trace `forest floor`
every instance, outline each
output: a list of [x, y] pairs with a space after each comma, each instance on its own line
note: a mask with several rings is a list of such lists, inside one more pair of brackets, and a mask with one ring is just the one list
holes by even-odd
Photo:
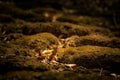
[[[95, 17], [79, 15], [74, 12], [75, 11], [67, 10], [67, 9], [63, 11], [57, 10], [50, 8], [37, 8], [26, 10], [20, 9], [11, 4], [6, 3], [0, 3], [0, 8], [4, 8], [4, 9], [0, 14], [0, 80], [120, 80], [120, 39], [119, 24], [117, 24], [113, 25], [110, 20], [103, 17]], [[10, 7], [6, 7], [6, 5], [10, 5]], [[47, 51], [49, 52], [44, 52]]]

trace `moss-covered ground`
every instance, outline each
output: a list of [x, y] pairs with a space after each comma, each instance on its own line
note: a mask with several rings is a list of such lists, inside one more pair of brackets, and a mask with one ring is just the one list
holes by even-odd
[[[57, 10], [51, 7], [49, 8], [44, 8], [40, 7], [29, 9], [24, 9], [17, 6], [13, 3], [6, 2], [0, 1], [0, 57], [0, 80], [120, 80], [120, 39], [119, 24], [118, 23], [114, 25], [109, 19], [103, 16], [78, 15], [80, 12], [75, 13], [74, 11], [70, 13], [69, 9]], [[41, 53], [45, 51], [46, 50], [53, 50], [53, 52], [50, 52], [45, 54]], [[75, 64], [75, 66], [70, 66], [71, 64]], [[47, 11], [48, 17], [47, 17], [45, 13], [46, 13]], [[53, 46], [57, 46], [57, 51], [56, 48], [56, 47]], [[53, 62], [51, 61], [54, 60]]]

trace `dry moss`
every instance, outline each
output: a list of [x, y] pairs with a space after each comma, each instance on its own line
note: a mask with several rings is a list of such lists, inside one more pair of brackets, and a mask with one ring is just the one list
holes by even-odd
[[65, 39], [67, 39], [66, 44], [70, 43], [69, 44], [69, 46], [76, 47], [84, 45], [89, 45], [102, 46], [107, 47], [120, 48], [119, 44], [120, 46], [120, 42], [119, 38], [106, 36], [105, 35], [93, 33], [93, 34], [88, 35], [84, 36], [79, 36], [81, 37], [77, 36], [72, 36]]
[[[8, 21], [10, 21], [10, 19], [12, 19], [11, 16], [18, 19], [19, 18], [19, 19], [22, 19], [26, 21], [36, 22], [35, 21], [43, 21], [43, 17], [40, 14], [34, 13], [33, 11], [30, 10], [23, 10], [24, 9], [18, 8], [14, 3], [9, 3], [8, 1], [7, 3], [3, 2], [0, 3], [0, 9], [1, 9], [1, 12], [2, 14], [7, 14], [7, 15], [10, 15], [10, 17], [9, 16], [4, 16], [4, 18], [6, 18], [9, 19]], [[1, 19], [2, 21], [6, 21], [4, 19]], [[7, 20], [6, 20], [7, 21]]]
[[[88, 57], [93, 55], [95, 57], [93, 57], [89, 57], [92, 58], [96, 57], [95, 58], [99, 57], [97, 56], [109, 55], [113, 55], [114, 56], [118, 55], [119, 57], [120, 53], [120, 49], [118, 48], [114, 48], [104, 47], [94, 46], [86, 45], [88, 46], [75, 47], [77, 48], [73, 47], [72, 47], [64, 49], [64, 52], [61, 54], [65, 55], [60, 58], [64, 59], [65, 58], [65, 60], [67, 59], [70, 60], [67, 58], [72, 57], [74, 58], [70, 59], [74, 61], [75, 57], [76, 58], [80, 59], [80, 57], [85, 56], [87, 57], [88, 55]], [[65, 61], [64, 60], [60, 60], [63, 62]], [[65, 62], [69, 62], [70, 61], [66, 61]], [[64, 56], [68, 56], [66, 57]], [[85, 61], [87, 61], [86, 59]]]
[[[37, 79], [46, 80], [54, 80], [52, 79], [59, 80], [101, 80], [99, 79], [106, 80], [112, 80], [116, 79], [113, 77], [104, 75], [100, 76], [99, 75], [98, 73], [83, 74], [77, 74], [73, 72], [68, 72], [70, 71], [66, 72], [58, 72], [60, 73], [56, 72], [52, 72], [50, 71], [42, 73], [40, 72], [26, 71], [16, 71], [12, 72], [9, 72], [4, 75], [6, 76], [0, 76], [0, 79], [7, 79], [11, 80], [15, 79], [19, 80], [18, 79], [22, 80], [20, 79], [25, 80], [39, 80]], [[119, 77], [118, 78], [119, 80]]]
[[93, 54], [97, 54], [98, 56], [106, 54], [109, 55], [120, 55], [119, 51], [120, 53], [120, 49], [118, 48], [114, 48], [104, 47], [96, 46], [86, 45], [88, 46], [84, 46], [78, 47], [77, 51], [78, 49], [80, 51], [80, 55], [86, 55]]
[[106, 47], [91, 46], [84, 46], [79, 48], [80, 52], [79, 53], [79, 57], [75, 59], [75, 62], [76, 64], [84, 66], [88, 68], [96, 68], [94, 67], [99, 68], [103, 67], [103, 68], [111, 71], [112, 72], [120, 72], [116, 69], [118, 69], [118, 67], [120, 67], [119, 63], [120, 65], [120, 49], [114, 48], [115, 49]]
[[13, 42], [17, 39], [21, 38], [23, 35], [18, 33], [12, 33], [7, 35], [5, 34], [1, 35], [0, 40], [3, 42], [8, 42], [9, 44], [10, 41], [14, 41]]
[[89, 16], [83, 16], [71, 15], [68, 14], [64, 15], [62, 17], [58, 18], [58, 21], [65, 22], [67, 22], [76, 24], [87, 25], [85, 24], [90, 25], [99, 26], [103, 27], [107, 27], [111, 25], [112, 25], [107, 19], [100, 17], [95, 17], [91, 16], [93, 17]]
[[[23, 26], [23, 33], [26, 34], [34, 34], [40, 32], [48, 32], [52, 33], [57, 36], [60, 35], [64, 35], [62, 36], [67, 37], [73, 35], [77, 35], [82, 36], [94, 33], [99, 33], [107, 35], [111, 35], [111, 33], [108, 29], [102, 28], [95, 26], [87, 26], [89, 25], [83, 26], [81, 24], [81, 26], [69, 23], [58, 22], [54, 23], [55, 22], [51, 23], [28, 23], [24, 25], [26, 26]], [[29, 33], [26, 33], [27, 32]]]
[[80, 66], [83, 66], [87, 68], [102, 68], [115, 72], [120, 72], [117, 70], [120, 66], [119, 63], [120, 65], [120, 49], [116, 48], [103, 47], [95, 46], [83, 46], [76, 48], [71, 48], [67, 49], [62, 53], [64, 53], [63, 55], [59, 60], [60, 62], [67, 63], [75, 63]]
[[7, 23], [14, 22], [14, 18], [12, 16], [4, 14], [0, 14], [0, 22], [3, 23]]
[[34, 35], [30, 36], [26, 36], [27, 43], [29, 47], [34, 48], [44, 48], [42, 49], [50, 48], [51, 45], [58, 45], [58, 39], [53, 35], [49, 33], [41, 33]]
[[70, 48], [65, 48], [64, 50], [64, 48], [59, 51], [61, 52], [58, 52], [58, 54], [59, 62], [66, 63], [74, 63], [74, 58], [76, 54], [77, 56], [77, 49], [72, 47], [68, 47]]
[[[29, 28], [31, 26], [31, 28], [34, 28], [31, 30], [32, 33], [33, 31], [38, 32], [39, 31], [39, 32], [50, 32], [50, 33], [53, 33], [54, 35], [57, 35], [57, 36], [63, 34], [63, 35], [68, 35], [69, 34], [69, 30], [67, 28], [69, 28], [72, 29], [72, 27], [71, 26], [65, 26], [65, 24], [62, 24], [62, 23], [36, 23], [35, 24], [33, 23], [33, 24], [29, 24], [25, 27], [28, 28], [29, 31]], [[36, 30], [36, 29], [38, 29]], [[28, 31], [28, 32], [30, 32]], [[29, 26], [29, 27], [28, 26]], [[72, 31], [73, 32], [73, 31]], [[79, 31], [80, 32], [80, 31]], [[29, 34], [29, 33], [28, 34]], [[83, 34], [84, 34], [84, 33]]]
[[90, 35], [81, 37], [80, 39], [80, 43], [78, 44], [87, 45], [93, 45], [100, 46], [113, 47], [120, 48], [119, 44], [120, 46], [120, 42], [119, 38], [111, 37], [106, 36], [98, 34], [92, 34]]
[[[1, 24], [0, 25], [0, 34], [1, 32], [0, 39], [0, 80], [19, 80], [17, 79], [24, 80], [58, 80], [112, 80], [116, 78], [108, 76], [107, 76], [103, 74], [100, 77], [100, 70], [96, 73], [95, 73], [91, 71], [85, 71], [89, 69], [85, 69], [88, 68], [101, 68], [101, 69], [110, 71], [113, 73], [120, 73], [119, 67], [120, 67], [120, 39], [113, 36], [119, 36], [119, 28], [117, 25], [115, 29], [114, 28], [113, 23], [111, 23], [106, 19], [100, 17], [80, 16], [75, 15], [77, 14], [71, 13], [70, 15], [66, 13], [66, 14], [63, 13], [61, 17], [59, 17], [56, 22], [48, 22], [50, 18], [44, 18], [46, 17], [42, 14], [47, 11], [47, 12], [56, 13], [54, 14], [59, 13], [61, 14], [62, 12], [56, 10], [51, 8], [38, 8], [26, 10], [21, 9], [16, 7], [17, 6], [13, 3], [5, 2], [0, 1], [0, 11], [1, 9], [0, 20]], [[52, 44], [53, 45], [58, 45], [59, 42], [57, 37], [62, 35], [63, 37], [61, 38], [64, 38], [71, 37], [71, 43], [73, 41], [74, 42], [72, 46], [72, 47], [59, 48], [57, 53], [59, 58], [58, 62], [62, 62], [61, 63], [53, 64], [45, 64], [41, 63], [41, 58], [39, 54], [35, 54], [38, 53], [42, 49], [50, 49]], [[65, 66], [64, 63], [72, 63], [77, 64], [77, 68], [75, 68], [77, 73], [73, 73], [74, 69], [70, 71], [70, 68]], [[102, 12], [98, 14], [100, 14], [104, 13], [107, 9], [105, 6], [106, 10], [100, 8], [99, 10], [94, 12]], [[102, 1], [103, 3], [108, 4], [110, 8], [114, 1], [110, 2], [111, 3]], [[91, 11], [94, 5], [92, 5], [90, 8], [88, 8], [87, 12]], [[87, 67], [84, 69], [79, 70], [80, 66]], [[74, 5], [70, 3], [64, 4], [59, 3], [62, 5]], [[79, 37], [75, 38], [70, 36], [76, 35]], [[98, 2], [96, 3], [101, 4], [101, 1], [97, 0]], [[113, 12], [107, 13], [108, 14], [112, 14], [113, 16]], [[84, 9], [83, 11], [77, 13], [84, 13]], [[76, 0], [75, 4], [79, 4]], [[83, 1], [79, 3], [87, 3]], [[87, 7], [85, 6], [81, 6], [82, 8]], [[114, 30], [116, 31], [110, 31], [109, 29]], [[114, 2], [117, 4], [118, 0]], [[100, 5], [101, 8], [104, 5]], [[90, 13], [91, 16], [94, 13]], [[117, 12], [115, 16], [118, 16]], [[51, 71], [49, 72], [43, 72], [45, 71]], [[92, 4], [95, 4], [93, 3], [89, 0]], [[48, 2], [46, 5], [50, 2], [48, 0]], [[119, 21], [118, 19], [115, 21]], [[37, 52], [37, 48], [39, 51]], [[18, 19], [23, 19], [21, 20]], [[117, 31], [115, 30], [118, 29]], [[24, 70], [22, 71], [19, 70]], [[66, 72], [63, 71], [68, 71]], [[4, 74], [1, 73], [3, 72]]]
[[114, 36], [112, 32], [108, 29], [95, 26], [81, 25], [77, 25], [69, 23], [59, 22], [54, 22], [56, 23], [52, 22], [47, 23], [41, 22], [36, 22], [32, 23], [34, 22], [30, 22], [20, 21], [20, 23], [17, 19], [16, 23], [11, 23], [2, 25], [3, 31], [6, 31], [6, 34], [11, 33], [22, 33], [26, 35], [30, 35], [42, 32], [48, 32], [53, 34], [57, 36], [62, 35], [64, 36], [62, 37], [68, 37], [74, 35], [83, 36], [95, 33], [101, 34], [109, 36]]

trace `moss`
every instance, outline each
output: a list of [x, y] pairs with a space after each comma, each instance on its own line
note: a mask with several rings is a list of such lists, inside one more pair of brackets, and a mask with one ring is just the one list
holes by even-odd
[[58, 42], [57, 36], [56, 38], [53, 34], [49, 33], [42, 33], [38, 36], [40, 36], [44, 39], [48, 40], [50, 43], [51, 44], [56, 44], [57, 46]]
[[80, 55], [86, 55], [93, 54], [102, 55], [106, 54], [111, 55], [120, 55], [119, 52], [119, 48], [113, 48], [105, 47], [95, 46], [88, 45], [84, 46], [78, 47], [78, 49], [76, 49], [81, 51]]
[[[5, 20], [6, 20], [6, 23], [7, 21], [12, 21], [13, 22], [13, 20], [12, 17], [17, 18], [18, 19], [19, 18], [19, 19], [22, 19], [26, 21], [36, 22], [35, 21], [42, 21], [43, 19], [41, 15], [33, 12], [33, 11], [30, 10], [23, 10], [23, 9], [17, 7], [14, 3], [10, 3], [8, 2], [8, 3], [2, 2], [0, 3], [1, 5], [0, 5], [1, 12], [2, 14], [6, 14], [11, 16], [4, 16], [4, 18], [6, 18], [5, 20], [2, 18], [1, 21], [4, 21], [5, 22]], [[6, 6], [8, 6], [6, 7]], [[8, 7], [9, 6], [9, 7]], [[6, 19], [7, 19], [7, 20]]]
[[52, 8], [48, 8], [38, 7], [37, 8], [33, 8], [32, 11], [39, 14], [42, 14], [47, 11], [48, 12], [52, 12], [56, 13], [58, 11]]
[[35, 80], [41, 79], [42, 80], [54, 80], [52, 79], [59, 80], [101, 80], [99, 79], [106, 80], [112, 80], [115, 78], [113, 77], [104, 75], [102, 76], [98, 76], [100, 75], [95, 73], [89, 74], [77, 74], [73, 72], [58, 72], [60, 73], [56, 72], [49, 72], [51, 71], [42, 73], [40, 72], [26, 71], [15, 71], [13, 72], [9, 72], [5, 74], [7, 76], [1, 76], [1, 79], [8, 79], [12, 80], [15, 79], [30, 80], [30, 79]]
[[0, 6], [1, 12], [2, 13], [8, 14], [14, 12], [12, 11], [16, 10], [15, 5], [14, 3], [6, 2], [0, 2]]
[[108, 47], [119, 48], [120, 46], [119, 47], [120, 42], [118, 38], [105, 36], [104, 35], [96, 34], [92, 34], [90, 35], [81, 37], [80, 41], [79, 39], [79, 44], [84, 45], [90, 45], [103, 46]]
[[98, 26], [105, 27], [109, 28], [110, 25], [112, 25], [107, 19], [100, 17], [94, 17], [92, 16], [93, 17], [89, 16], [80, 15], [82, 16], [78, 15], [74, 15], [70, 14], [72, 15], [66, 14], [68, 15], [63, 15], [62, 17], [58, 18], [58, 21], [65, 22], [73, 23], [76, 24], [85, 25]]
[[70, 63], [68, 64], [73, 63], [74, 63], [74, 60], [75, 56], [79, 55], [76, 53], [78, 53], [77, 49], [73, 47], [68, 47], [70, 48], [65, 48], [64, 50], [64, 48], [60, 50], [62, 52], [58, 52], [59, 62], [66, 63]]
[[[100, 68], [104, 67], [102, 68], [107, 69], [114, 72], [120, 72], [115, 70], [120, 66], [119, 64], [120, 62], [120, 53], [119, 55], [120, 49], [118, 48], [111, 48], [107, 47], [91, 46], [80, 46], [82, 47], [73, 48], [65, 49], [63, 53], [63, 55], [59, 60], [60, 62], [65, 63], [75, 63], [80, 66], [83, 66], [87, 68]], [[115, 65], [117, 66], [114, 66]]]
[[119, 47], [120, 43], [120, 42], [119, 38], [115, 37], [111, 37], [98, 33], [94, 33], [89, 35], [83, 36], [78, 37], [80, 36], [73, 36], [66, 38], [68, 41], [66, 41], [67, 46], [69, 43], [69, 46], [76, 47], [84, 45], [88, 45], [101, 46], [106, 47], [119, 48], [120, 46]]
[[24, 26], [23, 32], [27, 32], [26, 31], [29, 33], [23, 33], [26, 34], [32, 34], [40, 32], [49, 32], [57, 36], [61, 35], [61, 34], [65, 36], [68, 36], [76, 34], [81, 35], [85, 35], [89, 33], [89, 31], [87, 30], [90, 30], [83, 27], [79, 27], [79, 26], [67, 23], [62, 23], [56, 22], [58, 23], [33, 23], [31, 24], [29, 23]]
[[58, 40], [53, 34], [47, 33], [41, 33], [34, 35], [30, 36], [26, 36], [27, 44], [32, 48], [39, 48], [37, 47], [41, 48], [45, 48], [43, 49], [50, 48], [51, 45], [58, 45]]
[[18, 23], [20, 24], [16, 23], [8, 23], [6, 24], [2, 24], [2, 30], [5, 31], [5, 34], [16, 33], [22, 33], [22, 27], [23, 23]]
[[120, 53], [119, 55], [120, 50], [116, 48], [114, 49], [106, 47], [91, 46], [83, 46], [77, 49], [80, 50], [79, 55], [78, 59], [77, 57], [75, 61], [78, 65], [83, 65], [83, 66], [91, 68], [96, 67], [100, 68], [101, 67], [106, 68], [104, 69], [109, 69], [110, 71], [117, 72], [116, 69], [120, 66], [119, 64], [120, 62], [119, 61]]
[[21, 38], [23, 35], [18, 33], [13, 33], [6, 35], [6, 34], [1, 36], [1, 41], [6, 42], [10, 43], [9, 42], [9, 41], [13, 41], [13, 42], [17, 39]]
[[57, 19], [58, 21], [63, 22], [67, 22], [76, 24], [80, 23], [78, 16], [67, 15], [63, 15], [63, 16]]
[[44, 20], [42, 15], [32, 12], [34, 11], [29, 10], [23, 11], [25, 10], [21, 11], [23, 10], [20, 11], [13, 15], [13, 17], [25, 20], [26, 21], [33, 22], [37, 22], [42, 21], [43, 23]]
[[12, 33], [10, 34], [5, 36], [4, 34], [3, 39], [6, 38], [7, 38], [6, 41], [3, 42], [8, 42], [8, 40], [10, 44], [8, 45], [13, 44], [23, 46], [34, 48], [39, 47], [46, 49], [44, 48], [50, 48], [51, 45], [58, 45], [58, 41], [57, 36], [56, 38], [53, 34], [49, 33], [40, 33], [35, 35], [29, 36], [25, 36], [21, 34], [17, 33]]
[[12, 16], [5, 14], [0, 14], [0, 22], [5, 23], [7, 23], [14, 22], [14, 18]]
[[83, 36], [95, 33], [101, 34], [109, 36], [114, 36], [112, 32], [108, 29], [95, 26], [83, 25], [78, 25], [69, 23], [59, 22], [54, 22], [56, 23], [52, 22], [47, 23], [43, 22], [33, 22], [35, 23], [31, 22], [27, 22], [23, 21], [19, 22], [18, 21], [17, 19], [16, 23], [11, 23], [3, 25], [3, 27], [4, 25], [3, 30], [6, 31], [6, 34], [11, 33], [22, 33], [26, 35], [30, 35], [42, 32], [48, 32], [54, 34], [56, 36], [63, 35], [63, 37], [68, 37], [74, 35]]

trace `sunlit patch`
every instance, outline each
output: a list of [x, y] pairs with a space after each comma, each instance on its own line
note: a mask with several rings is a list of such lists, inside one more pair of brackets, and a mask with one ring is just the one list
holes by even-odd
[[75, 68], [77, 65], [75, 64], [65, 64], [65, 66], [69, 67], [71, 69]]
[[45, 12], [43, 13], [44, 17], [45, 17], [51, 20], [51, 22], [56, 22], [57, 19], [63, 15], [60, 13], [55, 13], [51, 12], [53, 13], [49, 12]]

